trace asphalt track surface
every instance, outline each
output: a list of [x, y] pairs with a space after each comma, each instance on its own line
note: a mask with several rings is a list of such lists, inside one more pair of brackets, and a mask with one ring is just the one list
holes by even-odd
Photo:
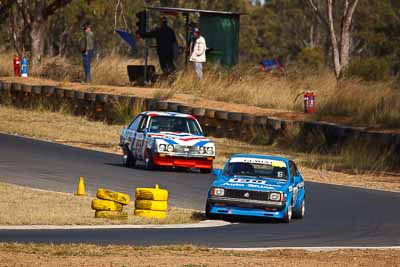
[[[243, 220], [225, 227], [187, 229], [112, 229], [90, 230], [0, 230], [0, 242], [84, 243], [146, 245], [193, 244], [214, 247], [242, 248], [249, 247], [289, 247], [362, 246], [400, 246], [400, 194], [387, 192], [306, 182], [307, 213], [305, 219], [293, 221], [289, 224]], [[199, 209], [203, 209], [207, 191], [213, 179], [212, 175], [180, 171], [149, 171], [125, 168], [121, 166], [121, 158], [117, 155], [86, 150], [13, 136], [0, 134], [0, 181], [37, 188], [74, 193], [79, 176], [84, 175], [87, 191], [93, 195], [97, 187], [106, 187], [133, 195], [134, 188], [152, 186], [156, 183], [170, 191], [170, 203], [176, 206]]]

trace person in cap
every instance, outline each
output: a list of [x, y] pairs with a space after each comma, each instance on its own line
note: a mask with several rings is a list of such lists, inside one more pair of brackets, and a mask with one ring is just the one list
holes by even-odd
[[91, 83], [91, 62], [94, 55], [94, 35], [91, 29], [91, 26], [89, 22], [86, 22], [83, 26], [84, 35], [82, 39], [81, 37], [80, 45], [84, 70], [85, 76], [85, 82], [89, 83], [90, 81]]
[[159, 58], [160, 67], [165, 75], [168, 75], [174, 71], [175, 71], [174, 58], [174, 51], [177, 46], [177, 41], [175, 33], [173, 29], [168, 26], [167, 17], [162, 17], [160, 21], [160, 27], [157, 28], [151, 31], [146, 33], [143, 37], [148, 38], [155, 38], [157, 45], [157, 54]]
[[198, 28], [194, 28], [193, 31], [193, 43], [190, 47], [192, 48], [190, 59], [191, 62], [194, 62], [195, 70], [198, 78], [201, 80], [203, 76], [203, 65], [206, 61], [206, 42], [205, 37], [201, 36], [200, 31]]
[[196, 22], [193, 21], [188, 24], [188, 30], [189, 32], [187, 42], [188, 46], [187, 50], [189, 57], [191, 56], [193, 48], [194, 42], [194, 37], [193, 35], [194, 31], [198, 26]]

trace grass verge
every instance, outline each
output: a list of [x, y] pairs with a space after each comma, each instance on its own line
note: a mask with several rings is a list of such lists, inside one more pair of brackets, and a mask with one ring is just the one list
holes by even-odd
[[99, 218], [94, 218], [94, 210], [91, 209], [91, 202], [94, 197], [85, 197], [75, 196], [71, 194], [41, 190], [18, 186], [4, 183], [0, 183], [0, 210], [2, 210], [0, 218], [0, 225], [92, 225], [115, 224], [169, 224], [192, 223], [198, 222], [201, 217], [200, 213], [193, 210], [171, 207], [168, 211], [167, 219], [151, 219], [139, 217], [133, 215], [134, 207], [134, 203], [131, 203], [123, 209], [128, 212], [128, 220], [114, 220]]
[[219, 250], [189, 245], [173, 246], [134, 247], [130, 246], [103, 246], [76, 244], [58, 245], [32, 244], [0, 243], [0, 266], [12, 266], [16, 265], [21, 266], [128, 266], [230, 266], [264, 266], [268, 265], [301, 266], [396, 266], [400, 260], [400, 255], [397, 250], [340, 250], [328, 252], [312, 252], [300, 250], [277, 250], [261, 252], [229, 251]]

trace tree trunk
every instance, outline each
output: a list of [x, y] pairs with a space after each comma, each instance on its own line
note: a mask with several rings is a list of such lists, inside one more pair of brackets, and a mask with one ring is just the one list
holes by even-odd
[[334, 26], [333, 11], [333, 0], [327, 0], [327, 10], [328, 24], [329, 34], [331, 43], [333, 62], [334, 70], [336, 78], [340, 78], [342, 66], [340, 60], [340, 54], [335, 30]]
[[336, 35], [335, 26], [335, 21], [333, 15], [333, 0], [326, 0], [326, 18], [323, 14], [318, 3], [313, 0], [307, 0], [310, 6], [314, 12], [317, 18], [318, 18], [323, 22], [327, 29], [329, 38], [330, 46], [333, 62], [334, 72], [337, 79], [341, 78], [342, 74], [344, 70], [348, 65], [350, 60], [350, 53], [351, 31], [352, 21], [354, 13], [358, 3], [358, 0], [343, 0], [343, 14], [341, 17], [340, 34], [340, 38], [339, 42]]
[[353, 15], [358, 2], [358, 0], [355, 0], [351, 6], [349, 6], [349, 0], [345, 0], [345, 8], [342, 20], [341, 31], [341, 41], [340, 46], [341, 44], [340, 50], [341, 54], [340, 55], [340, 62], [342, 66], [342, 69], [348, 66], [349, 62], [350, 54], [351, 29]]
[[55, 55], [54, 43], [53, 36], [50, 34], [49, 34], [46, 39], [46, 50], [45, 55], [52, 57]]
[[31, 33], [30, 31], [31, 43], [31, 65], [32, 69], [34, 69], [38, 67], [44, 54], [46, 25], [46, 21], [41, 20], [37, 20], [32, 23]]

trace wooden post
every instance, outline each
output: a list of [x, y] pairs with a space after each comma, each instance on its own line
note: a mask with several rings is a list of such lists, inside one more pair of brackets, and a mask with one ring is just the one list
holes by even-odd
[[[144, 84], [147, 85], [148, 75], [148, 59], [149, 43], [149, 39], [147, 38], [145, 38], [145, 45], [144, 52], [145, 56], [144, 73]], [[146, 8], [145, 12], [147, 13], [146, 16], [146, 22], [145, 20], [146, 26], [146, 33], [149, 25], [149, 21], [148, 16], [149, 14]]]
[[188, 61], [188, 49], [190, 45], [190, 43], [188, 39], [189, 33], [189, 27], [188, 29], [189, 23], [189, 13], [186, 13], [185, 16], [186, 17], [185, 24], [185, 39], [186, 44], [185, 49], [185, 69], [187, 69]]

